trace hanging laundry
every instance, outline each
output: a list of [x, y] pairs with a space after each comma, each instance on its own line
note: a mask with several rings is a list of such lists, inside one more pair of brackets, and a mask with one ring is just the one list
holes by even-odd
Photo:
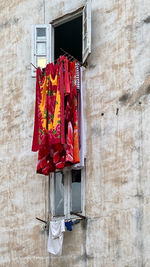
[[80, 162], [79, 151], [79, 142], [78, 125], [78, 121], [77, 104], [77, 90], [76, 73], [75, 62], [70, 62], [70, 66], [71, 82], [72, 89], [73, 95], [73, 131], [74, 129], [73, 136], [73, 151], [74, 163], [78, 163]]
[[49, 225], [49, 230], [48, 243], [47, 248], [48, 252], [53, 254], [55, 255], [59, 255], [59, 257], [62, 253], [63, 238], [63, 234], [65, 231], [65, 221], [63, 220], [59, 220], [61, 221], [51, 221]]
[[68, 221], [67, 222], [66, 220], [65, 225], [68, 231], [72, 231], [72, 220]]
[[80, 74], [80, 67], [75, 61], [71, 62], [64, 56], [62, 56], [58, 59], [56, 64], [51, 63], [47, 65], [44, 71], [37, 67], [36, 86], [36, 92], [35, 115], [34, 130], [32, 147], [32, 151], [38, 151], [37, 173], [48, 175], [52, 172], [54, 172], [58, 169], [62, 169], [67, 166], [73, 166], [80, 163], [80, 158], [81, 140], [82, 140], [80, 132], [81, 126], [81, 104], [80, 89], [81, 85]]
[[84, 166], [85, 150], [85, 136], [84, 121], [84, 117], [83, 96], [82, 79], [82, 71], [83, 71], [81, 67], [80, 69], [80, 76], [79, 74], [80, 80], [80, 93], [79, 98], [80, 96], [80, 101], [78, 107], [79, 105], [79, 110], [78, 112], [80, 119], [79, 136], [80, 138], [80, 163], [74, 165], [73, 168], [74, 169], [82, 169]]

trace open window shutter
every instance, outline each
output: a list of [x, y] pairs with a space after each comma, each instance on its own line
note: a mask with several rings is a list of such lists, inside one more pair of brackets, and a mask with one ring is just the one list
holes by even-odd
[[82, 31], [82, 62], [84, 63], [87, 59], [89, 55], [91, 52], [91, 0], [87, 0], [87, 2], [84, 8], [83, 9], [83, 14]]
[[[32, 28], [32, 63], [34, 66], [43, 68], [45, 67], [47, 63], [51, 62], [51, 26], [52, 28], [51, 24], [43, 24], [39, 25], [34, 25]], [[35, 77], [36, 75], [36, 70], [32, 65], [32, 77]]]

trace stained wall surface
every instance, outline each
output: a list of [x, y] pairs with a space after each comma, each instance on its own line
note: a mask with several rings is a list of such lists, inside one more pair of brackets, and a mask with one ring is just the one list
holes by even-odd
[[47, 0], [0, 0], [0, 71], [1, 75], [0, 84], [1, 91], [0, 102], [0, 202], [0, 266], [22, 267], [27, 266], [46, 267], [44, 266], [78, 267], [82, 266], [91, 267], [150, 267], [150, 261], [150, 166], [150, 44], [150, 9], [149, 0], [92, 0], [92, 52], [88, 61], [88, 66], [84, 73], [84, 93], [86, 121], [86, 211], [87, 221], [74, 226], [73, 232], [65, 233], [62, 257], [51, 256], [47, 252], [47, 236], [39, 222], [35, 220], [36, 216], [47, 220], [48, 212], [48, 178], [35, 173], [37, 157], [31, 150], [34, 118], [35, 86], [35, 80], [31, 76], [31, 25], [47, 23], [82, 6], [84, 1], [57, 0], [53, 1]]

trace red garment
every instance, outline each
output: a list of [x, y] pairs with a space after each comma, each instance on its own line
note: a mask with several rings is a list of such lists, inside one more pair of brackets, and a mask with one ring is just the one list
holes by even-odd
[[61, 56], [55, 66], [53, 63], [47, 64], [45, 72], [42, 72], [39, 67], [37, 70], [36, 87], [36, 94], [35, 117], [32, 151], [38, 151], [38, 157], [37, 172], [48, 176], [50, 172], [53, 172], [57, 169], [62, 169], [66, 166], [80, 162], [79, 153], [78, 123], [77, 104], [77, 96], [75, 62], [68, 63], [67, 57]]
[[65, 95], [70, 94], [70, 83], [69, 79], [68, 66], [68, 59], [64, 57], [64, 61], [65, 75]]
[[74, 62], [70, 62], [70, 69], [71, 77], [73, 92], [73, 132], [73, 150], [74, 164], [78, 163], [80, 162], [79, 149], [79, 142], [78, 125], [78, 113], [77, 96], [77, 90], [76, 75], [75, 60]]
[[73, 152], [73, 131], [72, 124], [69, 120], [68, 126], [67, 141], [66, 157], [66, 161], [69, 162], [74, 163]]
[[61, 99], [61, 143], [64, 144], [65, 144], [65, 135], [64, 120], [64, 79], [63, 75], [64, 77], [63, 72], [63, 57], [58, 60], [59, 68], [59, 79], [58, 86], [60, 91]]
[[37, 68], [36, 75], [36, 94], [35, 109], [35, 113], [34, 128], [33, 138], [32, 147], [32, 151], [36, 152], [40, 148], [39, 145], [38, 139], [39, 135], [39, 125], [38, 110], [38, 104], [40, 96], [40, 91], [39, 78], [41, 74], [42, 73], [40, 68]]

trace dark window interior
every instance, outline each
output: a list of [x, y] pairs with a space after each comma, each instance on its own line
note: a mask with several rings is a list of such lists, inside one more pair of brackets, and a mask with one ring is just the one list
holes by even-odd
[[81, 183], [81, 170], [72, 170], [72, 183], [75, 182], [77, 182]]
[[66, 51], [73, 56], [78, 60], [82, 62], [82, 16], [79, 17], [63, 24], [57, 27], [56, 26], [54, 31], [55, 45], [55, 52], [54, 50], [55, 56], [55, 60], [61, 55], [64, 53], [59, 49], [61, 48]]

